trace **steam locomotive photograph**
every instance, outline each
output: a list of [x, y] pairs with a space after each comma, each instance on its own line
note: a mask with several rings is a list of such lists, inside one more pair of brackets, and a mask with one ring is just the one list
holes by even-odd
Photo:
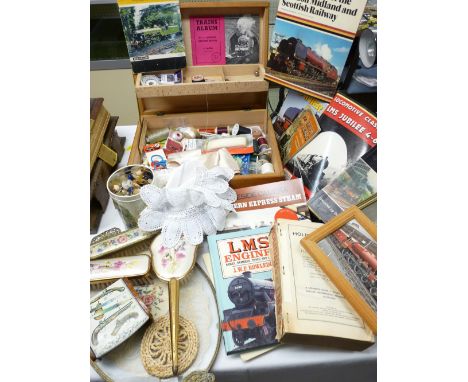
[[283, 80], [311, 90], [318, 91], [329, 96], [333, 96], [346, 60], [346, 53], [351, 46], [351, 42], [331, 34], [319, 31], [278, 19], [275, 28], [273, 41], [270, 47], [270, 53], [267, 65], [267, 73], [275, 76]]
[[341, 269], [353, 286], [361, 295], [372, 308], [376, 310], [377, 298], [377, 243], [369, 237], [367, 231], [356, 222], [352, 221], [343, 226], [318, 244], [322, 247], [326, 243], [334, 253], [334, 256]]
[[170, 54], [180, 54], [185, 52], [183, 43], [180, 12], [178, 6], [174, 4], [163, 4], [159, 5], [137, 5], [120, 8], [120, 15], [124, 32], [131, 57], [147, 55]]
[[266, 344], [270, 344], [274, 341], [276, 334], [275, 303], [274, 288], [272, 280], [253, 279], [250, 272], [244, 272], [242, 276], [239, 276], [231, 280], [227, 291], [229, 300], [234, 304], [234, 308], [224, 310], [224, 319], [222, 325], [223, 331], [227, 332], [231, 332], [234, 343], [238, 350], [242, 350], [250, 347]]

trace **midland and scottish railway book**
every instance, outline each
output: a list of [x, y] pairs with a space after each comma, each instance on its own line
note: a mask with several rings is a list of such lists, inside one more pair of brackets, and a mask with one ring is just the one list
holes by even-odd
[[307, 253], [300, 244], [300, 240], [323, 224], [306, 221], [297, 221], [278, 219], [270, 233], [270, 242], [273, 267], [273, 278], [275, 286], [277, 337], [281, 342], [287, 342], [300, 336], [304, 340], [309, 341], [315, 336], [342, 338], [350, 340], [369, 342], [375, 342], [373, 334], [357, 313], [329, 279], [314, 260]]
[[146, 72], [170, 69], [179, 69], [186, 66], [186, 57], [182, 31], [181, 17], [178, 0], [118, 0], [120, 16], [131, 64], [134, 73]]
[[278, 114], [272, 121], [273, 122], [273, 126], [277, 140], [285, 133], [297, 117], [304, 109], [305, 107], [309, 107], [313, 112], [317, 121], [328, 104], [328, 103], [307, 95], [302, 94], [292, 90], [289, 90], [286, 96]]
[[272, 279], [272, 267], [268, 234], [271, 227], [262, 227], [257, 229], [232, 232], [208, 236], [208, 241], [216, 292], [225, 348], [227, 355], [277, 343], [276, 338], [275, 301], [274, 287]]
[[319, 122], [321, 132], [298, 152], [293, 158], [286, 163], [285, 170], [292, 177], [298, 177], [302, 178], [306, 195], [308, 199], [321, 189], [346, 168], [355, 162], [363, 155], [377, 145], [377, 120], [376, 116], [343, 94], [338, 92], [321, 116]]
[[327, 101], [331, 100], [334, 95], [366, 4], [366, 0], [280, 0], [277, 12], [275, 26], [270, 44], [269, 57], [266, 69], [265, 78], [282, 85]]
[[358, 205], [374, 197], [377, 193], [377, 146], [365, 154], [354, 163], [348, 167], [313, 196], [307, 203], [310, 210], [325, 223], [348, 208], [354, 205]]

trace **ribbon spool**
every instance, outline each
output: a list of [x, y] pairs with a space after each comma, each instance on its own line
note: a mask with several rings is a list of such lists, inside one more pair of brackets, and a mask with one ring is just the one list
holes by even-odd
[[177, 130], [179, 131], [185, 136], [191, 139], [195, 139], [199, 137], [198, 131], [195, 128], [191, 127], [179, 127]]
[[192, 83], [196, 83], [205, 82], [204, 76], [200, 74], [198, 74], [193, 76], [192, 77]]
[[180, 142], [183, 140], [184, 136], [182, 132], [178, 131], [172, 131], [169, 135], [169, 137], [175, 141]]
[[269, 147], [266, 138], [262, 137], [260, 137], [256, 140], [258, 141], [260, 153], [268, 149]]
[[168, 136], [170, 131], [169, 132], [169, 128], [161, 128], [163, 129], [158, 129], [153, 133], [149, 135], [145, 138], [147, 144], [151, 144], [165, 140]]
[[272, 173], [274, 172], [274, 168], [271, 162], [266, 162], [261, 165], [260, 170], [261, 174]]
[[159, 84], [160, 81], [158, 77], [154, 75], [143, 75], [141, 79], [141, 85], [146, 86], [153, 86]]
[[257, 154], [261, 153], [260, 152], [260, 148], [258, 143], [257, 140], [254, 140], [252, 141], [253, 145], [254, 153]]
[[269, 162], [270, 159], [268, 155], [264, 154], [260, 154], [258, 157], [258, 161], [261, 162]]
[[232, 135], [245, 134], [251, 134], [252, 132], [252, 130], [246, 127], [242, 126], [240, 126], [237, 122], [232, 128]]
[[224, 134], [228, 134], [228, 127], [226, 126], [220, 126], [215, 129], [216, 134], [220, 135]]

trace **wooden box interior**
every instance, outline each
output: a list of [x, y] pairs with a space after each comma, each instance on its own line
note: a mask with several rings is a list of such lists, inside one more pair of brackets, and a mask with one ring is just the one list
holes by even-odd
[[155, 115], [143, 115], [142, 122], [138, 124], [128, 163], [131, 164], [142, 163], [143, 159], [143, 148], [146, 144], [145, 137], [153, 131], [157, 129], [168, 127], [191, 126], [199, 128], [214, 127], [220, 125], [232, 125], [236, 123], [243, 125], [259, 125], [266, 133], [267, 140], [272, 152], [272, 162], [274, 169], [274, 173], [262, 174], [236, 175], [230, 182], [232, 188], [237, 188], [279, 181], [284, 179], [284, 173], [273, 129], [268, 115], [266, 109], [258, 109], [254, 110], [217, 111], [209, 112], [167, 114], [159, 116]]
[[[268, 90], [268, 82], [264, 80], [265, 66], [267, 59], [269, 7], [269, 1], [253, 1], [251, 2], [207, 2], [185, 3], [180, 4], [182, 23], [182, 28], [186, 53], [187, 67], [183, 69], [183, 82], [175, 85], [170, 84], [149, 86], [141, 85], [141, 73], [137, 74], [135, 80], [135, 89], [137, 98], [142, 99], [153, 97], [166, 97], [186, 95], [212, 94], [257, 92]], [[259, 62], [254, 64], [234, 64], [203, 66], [193, 66], [190, 26], [190, 17], [244, 15], [259, 16]], [[205, 76], [205, 82], [192, 83], [192, 76], [199, 74]], [[151, 109], [150, 105], [143, 105], [148, 107], [141, 110]], [[149, 72], [148, 74], [154, 74], [157, 72]]]
[[[242, 125], [258, 125], [265, 131], [267, 141], [272, 151], [271, 160], [275, 173], [262, 174], [236, 175], [229, 184], [235, 188], [267, 183], [284, 180], [284, 173], [274, 132], [266, 107], [268, 92], [268, 82], [264, 80], [264, 66], [267, 60], [269, 8], [269, 1], [250, 1], [248, 2], [201, 2], [180, 4], [184, 39], [186, 49], [187, 67], [182, 69], [183, 83], [172, 85], [140, 86], [142, 73], [134, 75], [135, 86], [140, 116], [128, 164], [142, 163], [146, 135], [158, 128], [186, 126], [201, 127], [213, 127], [238, 123]], [[230, 15], [259, 15], [259, 64], [233, 64], [206, 66], [193, 66], [190, 30], [190, 16], [227, 16]], [[192, 75], [202, 74], [207, 81], [199, 83], [192, 83]]]

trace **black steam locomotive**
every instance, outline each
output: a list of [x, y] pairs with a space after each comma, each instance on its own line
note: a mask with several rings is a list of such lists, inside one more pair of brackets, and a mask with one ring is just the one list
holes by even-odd
[[325, 82], [336, 83], [338, 79], [338, 73], [336, 67], [331, 64], [316, 52], [309, 47], [305, 46], [299, 38], [289, 37], [291, 38], [281, 40], [276, 50], [276, 53], [272, 53], [268, 62], [268, 66], [272, 69], [277, 71], [294, 75], [313, 79]]
[[245, 272], [243, 276], [239, 276], [231, 281], [228, 288], [228, 297], [236, 308], [224, 310], [224, 319], [222, 326], [224, 331], [232, 331], [232, 336], [234, 343], [238, 346], [243, 346], [247, 340], [254, 338], [257, 344], [263, 344], [270, 343], [276, 337], [275, 302], [273, 282], [270, 280], [262, 280], [252, 279], [249, 272]]

